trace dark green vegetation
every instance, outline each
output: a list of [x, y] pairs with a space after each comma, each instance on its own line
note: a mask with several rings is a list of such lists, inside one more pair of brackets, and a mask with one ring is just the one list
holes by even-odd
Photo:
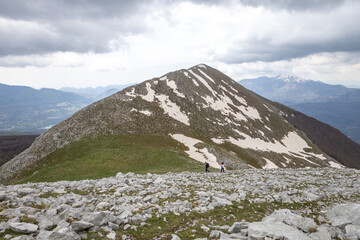
[[68, 145], [50, 154], [36, 166], [30, 170], [24, 172], [16, 179], [16, 183], [68, 180], [97, 179], [105, 177], [114, 176], [119, 172], [128, 173], [126, 172], [143, 173], [159, 173], [189, 171], [204, 171], [204, 165], [191, 159], [184, 153], [185, 147], [169, 137], [149, 135], [143, 136], [139, 135], [135, 136], [127, 135], [129, 136], [106, 136], [94, 139], [86, 138]]
[[0, 136], [0, 166], [4, 164], [23, 151], [30, 146], [35, 139], [39, 135], [26, 135], [22, 136]]

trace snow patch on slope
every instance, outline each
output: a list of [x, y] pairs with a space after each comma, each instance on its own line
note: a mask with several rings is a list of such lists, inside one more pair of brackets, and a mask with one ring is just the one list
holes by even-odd
[[241, 97], [237, 96], [239, 95], [234, 95], [235, 99], [242, 104], [246, 106], [247, 106], [247, 103], [245, 99]]
[[[241, 136], [245, 139], [237, 139], [230, 137], [227, 139], [222, 139], [212, 138], [212, 141], [216, 143], [223, 141], [228, 141], [233, 144], [242, 148], [249, 149], [253, 149], [258, 151], [275, 152], [281, 154], [286, 154], [291, 155], [297, 157], [301, 156], [307, 160], [306, 157], [311, 157], [318, 156], [311, 153], [307, 153], [303, 150], [306, 148], [310, 148], [305, 140], [300, 137], [296, 132], [289, 132], [281, 141], [269, 142], [263, 140], [258, 138], [254, 138], [241, 132]], [[312, 163], [315, 164], [317, 163]]]
[[216, 156], [210, 153], [207, 148], [205, 148], [199, 149], [194, 146], [199, 143], [203, 143], [202, 141], [189, 137], [186, 136], [182, 134], [170, 134], [171, 137], [177, 141], [183, 144], [190, 149], [186, 151], [185, 151], [189, 156], [189, 157], [194, 159], [195, 160], [203, 163], [208, 162], [210, 166], [220, 169], [220, 165], [217, 162]]
[[330, 167], [335, 168], [343, 168], [344, 166], [340, 164], [333, 161], [329, 161]]
[[165, 80], [167, 85], [171, 88], [176, 95], [182, 98], [186, 98], [184, 94], [179, 92], [175, 81], [167, 79], [167, 76], [165, 76], [159, 79], [163, 81]]
[[277, 78], [282, 80], [286, 82], [293, 83], [291, 82], [299, 83], [303, 83], [307, 81], [307, 80], [291, 74], [282, 74], [277, 77]]
[[191, 70], [188, 71], [193, 75], [204, 85], [205, 85], [205, 87], [209, 89], [209, 90], [212, 94], [212, 95], [216, 96], [216, 94], [209, 84], [208, 84], [206, 80], [197, 74], [195, 73]]
[[208, 79], [215, 84], [215, 81], [204, 72], [200, 69], [197, 70]]
[[266, 164], [261, 168], [266, 169], [273, 169], [280, 168], [268, 159], [264, 158], [263, 158], [266, 162]]
[[138, 111], [140, 110], [133, 108], [129, 111], [132, 112], [138, 112], [145, 115], [150, 116], [152, 115], [152, 112], [148, 110], [142, 110]]
[[131, 91], [130, 92], [126, 92], [125, 95], [131, 97], [136, 97], [135, 90], [135, 88], [131, 88]]
[[261, 119], [260, 115], [256, 108], [250, 106], [246, 107], [244, 106], [240, 106], [239, 108], [242, 113], [248, 117], [255, 120], [256, 119]]
[[147, 93], [147, 95], [140, 95], [143, 99], [149, 102], [153, 102], [154, 100], [155, 95], [155, 91], [151, 88], [151, 84], [150, 83], [146, 83]]
[[[190, 125], [189, 121], [189, 117], [183, 112], [181, 110], [179, 106], [175, 103], [170, 100], [168, 96], [161, 94], [157, 95], [153, 89], [152, 90], [151, 85], [150, 83], [146, 83], [147, 94], [145, 95], [138, 95], [139, 96], [145, 100], [149, 102], [154, 102], [156, 98], [159, 102], [161, 107], [167, 115], [173, 118], [178, 121], [183, 123], [189, 126]], [[138, 96], [135, 94], [135, 89], [132, 89], [131, 92], [127, 92], [126, 95], [129, 96], [134, 97]], [[138, 111], [141, 113], [147, 115], [151, 115], [151, 112], [147, 111]], [[162, 80], [166, 80], [166, 76], [161, 78]]]
[[165, 113], [176, 120], [181, 122], [189, 126], [190, 125], [189, 121], [189, 117], [184, 113], [183, 113], [178, 105], [170, 100], [168, 96], [164, 95], [156, 95], [156, 97], [160, 102], [160, 107], [162, 107]]

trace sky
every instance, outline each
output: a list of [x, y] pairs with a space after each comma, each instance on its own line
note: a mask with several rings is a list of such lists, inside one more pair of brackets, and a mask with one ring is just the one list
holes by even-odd
[[24, 85], [36, 88], [89, 87], [134, 83], [161, 76], [171, 71], [189, 68], [201, 62], [218, 69], [236, 80], [266, 76], [275, 76], [281, 74], [293, 74], [306, 79], [319, 80], [328, 83], [360, 88], [360, 0], [197, 0], [125, 0], [26, 0], [0, 0], [0, 83], [12, 85]]

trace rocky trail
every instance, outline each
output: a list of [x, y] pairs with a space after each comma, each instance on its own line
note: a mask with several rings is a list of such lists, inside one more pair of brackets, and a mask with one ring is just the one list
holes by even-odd
[[170, 173], [162, 175], [153, 174], [139, 175], [118, 173], [116, 177], [92, 180], [31, 183], [20, 185], [0, 185], [0, 239], [175, 239], [339, 239], [360, 239], [360, 171], [351, 169], [316, 168], [314, 169], [277, 169], [261, 170], [253, 169], [229, 171], [224, 174], [217, 173]]

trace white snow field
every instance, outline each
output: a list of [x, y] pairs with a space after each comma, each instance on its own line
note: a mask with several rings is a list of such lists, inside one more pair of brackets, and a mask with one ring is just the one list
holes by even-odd
[[203, 143], [203, 142], [199, 140], [194, 138], [188, 137], [182, 134], [170, 134], [171, 137], [177, 141], [183, 144], [190, 149], [186, 151], [185, 151], [189, 156], [191, 158], [195, 160], [203, 163], [208, 162], [210, 166], [216, 168], [220, 169], [220, 165], [217, 162], [216, 156], [210, 153], [207, 148], [204, 148], [200, 149], [194, 146], [199, 143]]
[[267, 163], [263, 166], [261, 167], [264, 169], [273, 169], [280, 168], [271, 161], [269, 159], [263, 158], [266, 162]]
[[[321, 154], [317, 154], [309, 153], [305, 152], [304, 148], [310, 148], [306, 141], [299, 136], [296, 132], [289, 132], [287, 136], [284, 137], [281, 141], [269, 142], [263, 140], [258, 138], [254, 138], [238, 131], [236, 132], [241, 135], [245, 139], [237, 139], [230, 137], [227, 139], [212, 138], [212, 142], [219, 144], [228, 141], [233, 144], [242, 148], [253, 149], [259, 151], [276, 152], [276, 153], [292, 155], [297, 157], [301, 156], [304, 160], [308, 161], [313, 164], [317, 164], [310, 161], [306, 157], [314, 157], [318, 158], [322, 160], [327, 159]], [[335, 166], [335, 162], [331, 165]]]

